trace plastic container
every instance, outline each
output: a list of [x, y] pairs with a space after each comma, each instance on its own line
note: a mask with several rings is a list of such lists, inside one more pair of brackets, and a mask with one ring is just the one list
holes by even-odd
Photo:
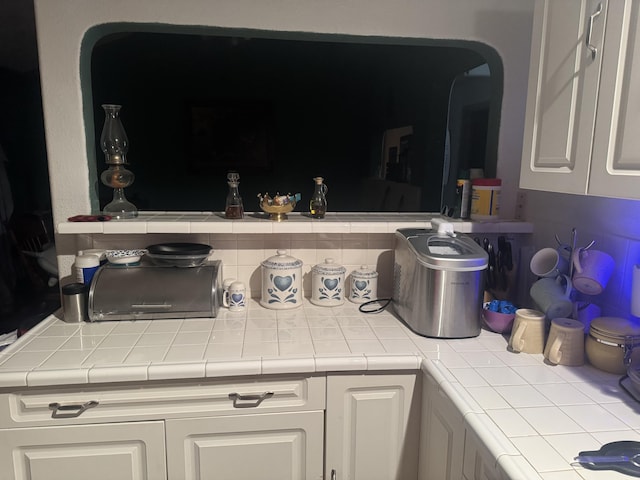
[[497, 220], [499, 217], [501, 186], [501, 179], [493, 178], [479, 178], [472, 180], [471, 211], [470, 216], [472, 220]]
[[100, 256], [90, 254], [76, 255], [74, 267], [76, 282], [89, 285], [94, 275], [100, 266]]

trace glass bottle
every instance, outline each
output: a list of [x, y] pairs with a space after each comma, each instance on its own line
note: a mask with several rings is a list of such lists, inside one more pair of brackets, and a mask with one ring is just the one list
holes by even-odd
[[323, 182], [323, 177], [314, 177], [315, 189], [312, 197], [310, 201], [310, 214], [312, 218], [324, 218], [327, 208], [326, 194], [328, 189], [326, 185]]
[[114, 189], [112, 201], [103, 207], [103, 213], [118, 219], [126, 219], [138, 217], [137, 207], [126, 199], [124, 189], [132, 184], [135, 178], [134, 174], [123, 166], [128, 163], [126, 157], [128, 149], [128, 139], [120, 119], [119, 114], [121, 105], [106, 104], [101, 106], [105, 113], [105, 120], [100, 139], [100, 145], [105, 157], [105, 162], [109, 168], [101, 174], [101, 180], [103, 184]]
[[239, 174], [235, 172], [229, 172], [227, 176], [229, 189], [226, 200], [225, 211], [225, 218], [230, 219], [243, 219], [244, 213], [242, 199], [239, 193], [238, 184], [239, 186]]

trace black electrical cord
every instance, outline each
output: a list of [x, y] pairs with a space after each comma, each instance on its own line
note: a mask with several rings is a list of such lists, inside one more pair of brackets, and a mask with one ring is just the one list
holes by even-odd
[[[392, 300], [392, 298], [384, 298], [378, 299], [368, 301], [359, 305], [358, 309], [362, 313], [370, 314], [379, 313], [385, 310], [386, 308]], [[373, 305], [374, 303], [378, 306], [369, 310], [364, 308], [369, 305]], [[383, 301], [385, 303], [379, 303]]]

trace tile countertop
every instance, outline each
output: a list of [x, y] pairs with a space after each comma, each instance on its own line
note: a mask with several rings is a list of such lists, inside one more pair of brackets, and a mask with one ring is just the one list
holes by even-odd
[[513, 478], [536, 478], [551, 480], [629, 478], [613, 471], [597, 472], [571, 466], [572, 459], [581, 450], [594, 450], [606, 443], [619, 440], [640, 440], [640, 407], [618, 384], [619, 377], [602, 372], [588, 365], [580, 367], [553, 366], [545, 364], [542, 355], [517, 354], [507, 351], [507, 337], [483, 330], [477, 338], [450, 340], [427, 338], [414, 334], [387, 311], [377, 314], [361, 314], [353, 303], [331, 308], [313, 306], [306, 298], [303, 307], [293, 310], [266, 310], [253, 299], [245, 312], [237, 313], [223, 309], [217, 318], [68, 324], [52, 315], [0, 353], [0, 387], [15, 387], [247, 375], [344, 371], [423, 369], [433, 376], [496, 459]]
[[484, 222], [449, 218], [433, 213], [377, 213], [359, 212], [327, 213], [324, 219], [313, 219], [302, 213], [294, 212], [288, 214], [288, 220], [280, 222], [268, 220], [263, 213], [247, 212], [242, 220], [231, 220], [224, 218], [224, 213], [216, 212], [141, 212], [137, 218], [126, 220], [115, 220], [104, 222], [62, 222], [57, 224], [56, 231], [60, 234], [127, 234], [172, 233], [192, 234], [201, 233], [226, 233], [235, 234], [258, 233], [262, 234], [279, 233], [392, 233], [401, 228], [431, 228], [431, 219], [440, 218], [452, 223], [456, 232], [464, 233], [533, 233], [533, 224], [515, 220], [488, 221]]

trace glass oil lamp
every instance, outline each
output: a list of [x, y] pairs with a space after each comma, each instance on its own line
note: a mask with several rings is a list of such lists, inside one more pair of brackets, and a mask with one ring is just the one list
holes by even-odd
[[100, 140], [101, 148], [105, 156], [105, 162], [109, 168], [101, 174], [101, 180], [103, 184], [114, 189], [113, 194], [113, 200], [103, 208], [103, 213], [117, 219], [126, 219], [138, 217], [138, 211], [136, 206], [127, 200], [123, 190], [134, 182], [135, 175], [125, 167], [127, 163], [126, 156], [128, 149], [128, 140], [119, 116], [121, 105], [106, 104], [102, 106], [105, 113], [105, 120]]

